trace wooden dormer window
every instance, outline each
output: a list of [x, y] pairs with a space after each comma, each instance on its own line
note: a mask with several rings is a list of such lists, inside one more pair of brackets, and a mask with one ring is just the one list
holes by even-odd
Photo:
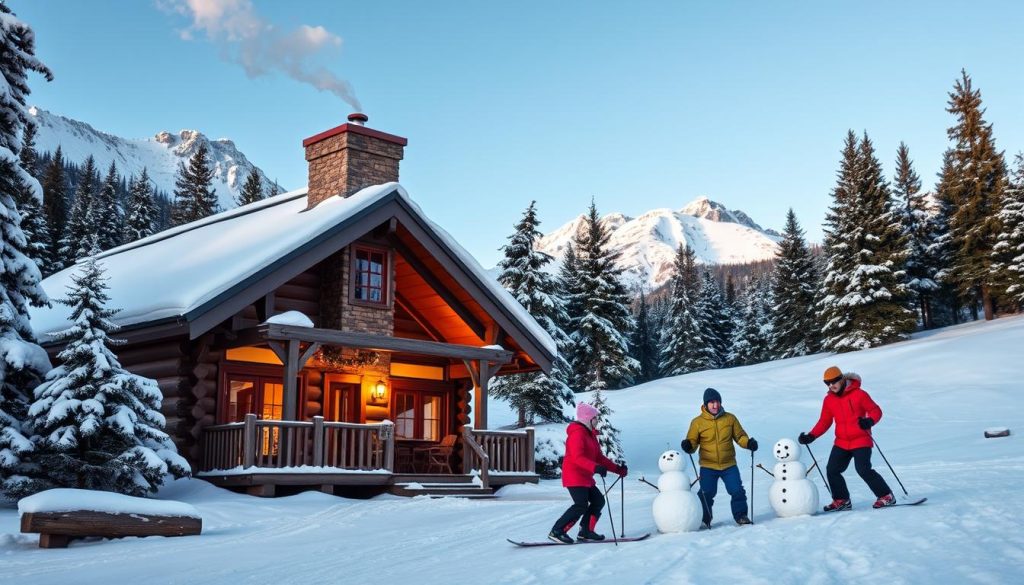
[[352, 255], [352, 289], [351, 300], [356, 303], [362, 303], [374, 305], [388, 305], [389, 301], [388, 296], [389, 284], [388, 280], [389, 254], [387, 250], [365, 245], [354, 245]]

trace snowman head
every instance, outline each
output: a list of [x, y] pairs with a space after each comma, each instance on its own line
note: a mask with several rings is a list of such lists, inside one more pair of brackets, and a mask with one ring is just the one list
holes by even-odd
[[659, 468], [661, 472], [666, 473], [664, 472], [682, 471], [683, 467], [683, 462], [682, 455], [677, 451], [672, 450], [664, 452], [660, 457], [659, 462]]
[[779, 462], [798, 461], [801, 455], [801, 449], [798, 443], [791, 439], [787, 438], [783, 438], [778, 440], [774, 447], [774, 453], [776, 458]]

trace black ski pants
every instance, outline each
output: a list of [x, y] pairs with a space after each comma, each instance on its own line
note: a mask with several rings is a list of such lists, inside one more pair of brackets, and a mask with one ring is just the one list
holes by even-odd
[[582, 516], [581, 528], [593, 529], [591, 518], [597, 519], [605, 504], [605, 499], [600, 489], [596, 487], [567, 487], [573, 503], [554, 524], [553, 529], [567, 532]]
[[872, 448], [866, 447], [848, 450], [833, 446], [827, 465], [826, 471], [833, 498], [846, 500], [850, 498], [848, 487], [842, 475], [847, 469], [851, 460], [854, 461], [856, 472], [865, 481], [876, 497], [880, 497], [891, 493], [891, 489], [878, 472], [873, 469], [870, 461]]

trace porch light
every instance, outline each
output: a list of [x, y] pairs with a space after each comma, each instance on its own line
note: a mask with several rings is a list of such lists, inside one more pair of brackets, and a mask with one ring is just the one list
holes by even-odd
[[373, 388], [372, 397], [377, 401], [382, 401], [385, 397], [387, 386], [383, 379], [379, 379], [376, 383]]

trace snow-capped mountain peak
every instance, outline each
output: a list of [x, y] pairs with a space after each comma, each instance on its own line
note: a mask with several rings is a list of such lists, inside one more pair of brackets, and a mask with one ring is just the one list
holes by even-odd
[[[663, 208], [648, 211], [634, 218], [615, 212], [602, 217], [598, 220], [611, 234], [609, 246], [620, 253], [618, 264], [631, 284], [642, 283], [651, 288], [661, 286], [669, 280], [674, 270], [674, 259], [679, 246], [685, 244], [694, 250], [698, 262], [705, 264], [725, 264], [742, 263], [773, 258], [776, 252], [779, 237], [776, 232], [763, 229], [742, 211], [732, 210], [706, 197], [700, 197], [678, 210]], [[557, 271], [568, 245], [585, 224], [586, 216], [582, 214], [538, 240], [537, 248], [557, 259], [551, 271]]]
[[[226, 138], [211, 140], [198, 130], [184, 129], [177, 133], [162, 131], [147, 139], [125, 139], [96, 129], [86, 123], [49, 112], [34, 106], [28, 109], [37, 127], [36, 150], [41, 153], [53, 153], [59, 144], [66, 161], [80, 164], [90, 155], [94, 156], [98, 169], [106, 169], [113, 162], [123, 176], [139, 175], [145, 167], [155, 187], [169, 196], [173, 195], [176, 173], [180, 163], [186, 163], [202, 143], [207, 145], [210, 163], [214, 173], [213, 184], [222, 210], [236, 207], [235, 200], [248, 173], [255, 167], [237, 147], [232, 140]], [[262, 170], [257, 168], [269, 196], [284, 191], [278, 186], [274, 186]]]

